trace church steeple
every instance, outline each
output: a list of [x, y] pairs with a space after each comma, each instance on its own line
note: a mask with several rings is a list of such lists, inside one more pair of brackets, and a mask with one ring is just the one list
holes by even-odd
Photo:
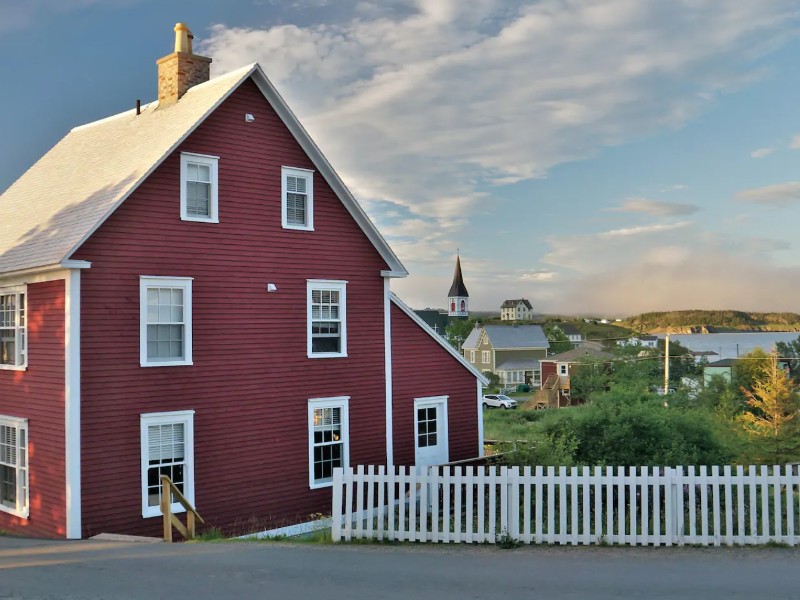
[[460, 254], [457, 254], [456, 265], [452, 284], [448, 296], [448, 316], [468, 317], [469, 313], [469, 309], [468, 305], [469, 299], [469, 295], [465, 285], [463, 279], [460, 261]]

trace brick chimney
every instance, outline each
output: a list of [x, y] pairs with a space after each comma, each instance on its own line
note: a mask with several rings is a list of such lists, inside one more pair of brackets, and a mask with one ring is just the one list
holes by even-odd
[[175, 45], [174, 52], [157, 60], [158, 70], [158, 93], [159, 107], [167, 106], [176, 103], [191, 87], [209, 80], [211, 58], [201, 56], [193, 54], [192, 47], [193, 35], [185, 23], [177, 23], [174, 28], [175, 34]]

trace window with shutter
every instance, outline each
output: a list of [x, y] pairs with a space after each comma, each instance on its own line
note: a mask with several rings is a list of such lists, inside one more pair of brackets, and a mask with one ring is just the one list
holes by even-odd
[[313, 399], [308, 401], [309, 431], [309, 485], [313, 488], [331, 485], [332, 481], [334, 468], [348, 466], [349, 445], [348, 422], [348, 397]]
[[140, 366], [192, 365], [192, 328], [191, 324], [192, 302], [192, 278], [142, 277], [140, 279]]
[[0, 510], [24, 518], [29, 517], [29, 498], [28, 447], [27, 420], [0, 416]]
[[[161, 475], [167, 475], [190, 502], [194, 503], [193, 424], [194, 411], [179, 411], [163, 413], [151, 413], [141, 415], [142, 481], [142, 516], [160, 516], [161, 483], [160, 479]], [[181, 505], [172, 499], [173, 511], [183, 511]]]
[[27, 367], [26, 328], [26, 290], [24, 286], [19, 288], [8, 288], [0, 289], [0, 369], [19, 369]]
[[290, 229], [313, 230], [313, 171], [282, 166], [282, 227]]
[[189, 221], [218, 222], [218, 157], [188, 153], [181, 153], [181, 195], [180, 199], [181, 219]]

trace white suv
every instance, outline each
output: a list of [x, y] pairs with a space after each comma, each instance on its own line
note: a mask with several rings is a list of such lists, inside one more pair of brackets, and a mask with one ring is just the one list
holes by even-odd
[[503, 394], [489, 394], [483, 396], [483, 407], [499, 407], [505, 409], [517, 408], [517, 401]]

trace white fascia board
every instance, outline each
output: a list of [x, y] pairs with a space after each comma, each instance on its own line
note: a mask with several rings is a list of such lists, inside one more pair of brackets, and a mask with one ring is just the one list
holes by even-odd
[[490, 381], [439, 335], [409, 307], [399, 299], [395, 293], [390, 293], [391, 301], [397, 306], [442, 347], [446, 350], [466, 368], [484, 385], [488, 385]]
[[251, 77], [301, 147], [311, 159], [317, 169], [339, 198], [345, 207], [389, 266], [389, 272], [398, 277], [406, 276], [408, 272], [341, 179], [274, 86], [266, 76], [257, 63]]
[[391, 319], [391, 302], [390, 279], [386, 276], [384, 279], [384, 330], [385, 352], [385, 415], [386, 437], [386, 463], [387, 467], [393, 467], [393, 377], [392, 354]]

